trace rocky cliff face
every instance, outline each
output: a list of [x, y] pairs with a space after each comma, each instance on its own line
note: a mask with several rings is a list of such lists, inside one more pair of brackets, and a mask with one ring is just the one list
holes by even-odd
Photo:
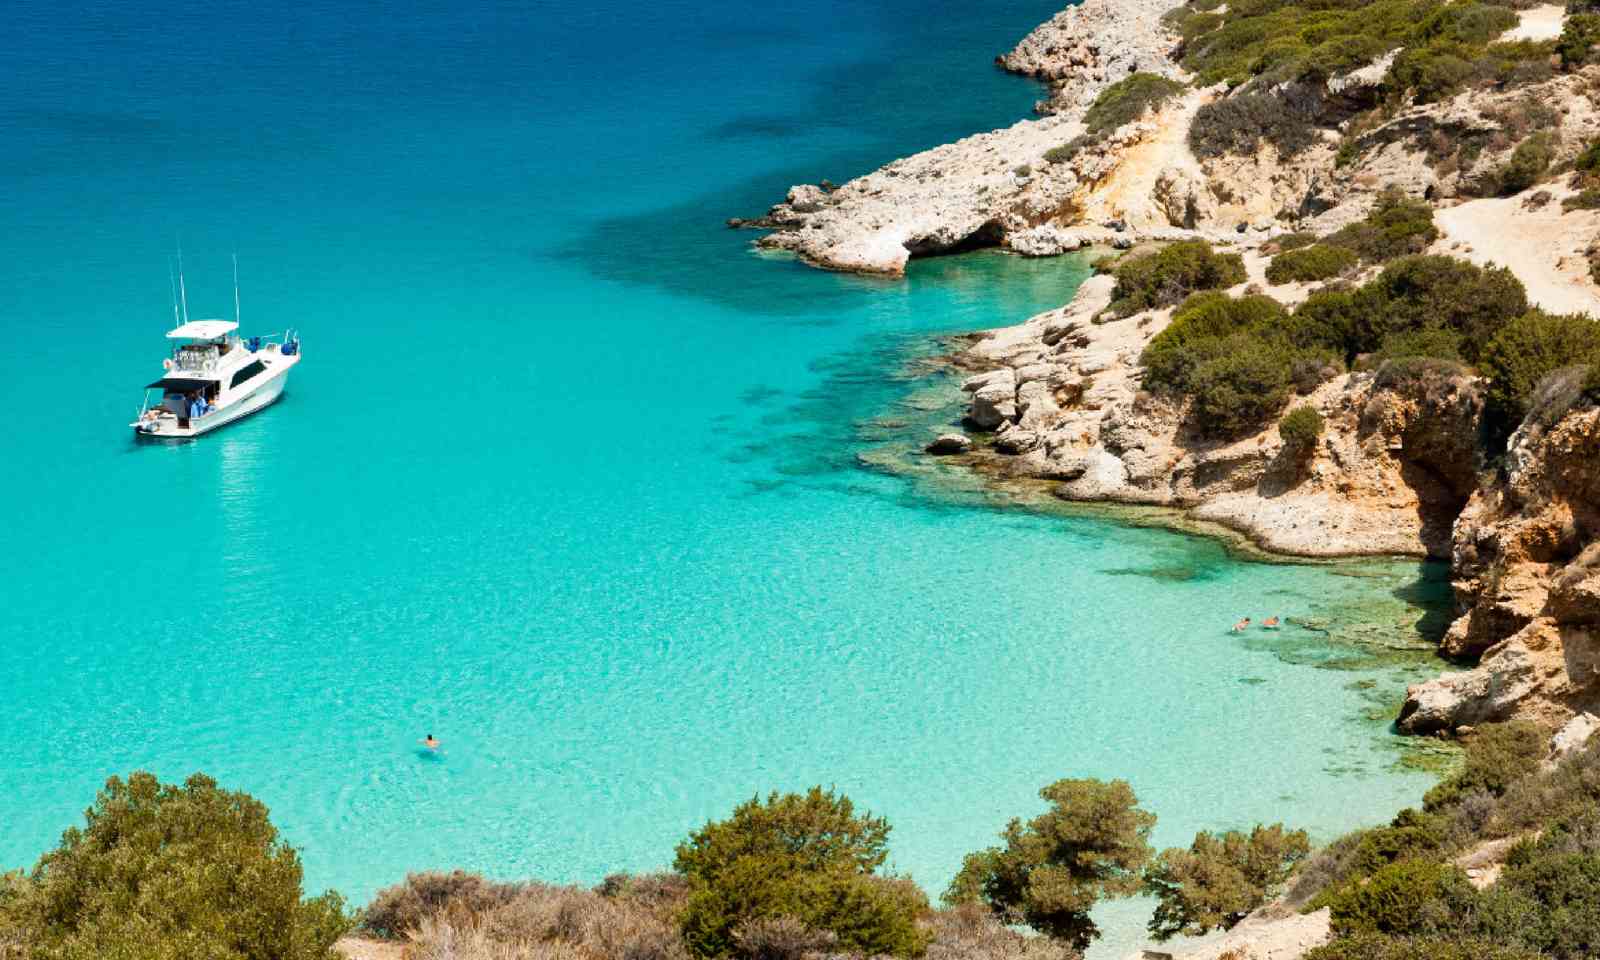
[[[1294, 402], [1315, 407], [1325, 417], [1326, 431], [1308, 459], [1286, 450], [1274, 422], [1248, 437], [1220, 443], [1195, 431], [1186, 408], [1141, 390], [1138, 359], [1146, 344], [1170, 322], [1170, 310], [1150, 311], [1103, 323], [1094, 319], [1110, 300], [1111, 277], [1099, 276], [1087, 281], [1069, 305], [998, 332], [975, 346], [972, 353], [995, 368], [967, 379], [969, 429], [995, 435], [985, 452], [972, 454], [981, 467], [1001, 476], [1055, 480], [1057, 495], [1070, 500], [1119, 502], [1185, 508], [1192, 517], [1238, 530], [1272, 552], [1317, 557], [1378, 554], [1449, 557], [1451, 524], [1475, 488], [1483, 398], [1476, 380], [1435, 374], [1381, 383], [1372, 373], [1343, 374]], [[1259, 272], [1262, 257], [1250, 250], [1245, 257], [1252, 272]], [[1268, 291], [1289, 300], [1299, 295], [1296, 287]]]
[[1455, 526], [1452, 557], [1454, 586], [1463, 613], [1450, 629], [1444, 645], [1447, 652], [1462, 657], [1482, 656], [1477, 667], [1411, 687], [1399, 723], [1409, 732], [1428, 732], [1514, 716], [1532, 716], [1553, 726], [1600, 704], [1600, 408], [1575, 396], [1575, 384], [1556, 381], [1548, 387], [1551, 394], [1512, 438], [1505, 460], [1504, 479], [1475, 493]]

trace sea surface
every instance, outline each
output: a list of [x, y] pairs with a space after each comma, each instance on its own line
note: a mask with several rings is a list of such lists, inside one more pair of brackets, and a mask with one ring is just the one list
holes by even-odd
[[[893, 864], [934, 892], [1012, 816], [1038, 812], [1037, 788], [1059, 777], [1124, 777], [1159, 818], [1157, 843], [1185, 843], [1195, 831], [1284, 819], [1323, 838], [1384, 819], [1427, 788], [1386, 725], [1403, 685], [1430, 665], [1382, 649], [1412, 645], [1441, 585], [1412, 563], [1276, 567], [1237, 559], [1214, 542], [1097, 518], [1010, 509], [863, 465], [859, 456], [917, 402], [907, 359], [938, 352], [933, 336], [1010, 323], [1065, 301], [1088, 271], [1082, 258], [1030, 261], [989, 253], [916, 262], [903, 283], [844, 277], [757, 255], [723, 218], [759, 214], [794, 182], [847, 178], [899, 155], [1026, 117], [1041, 89], [989, 65], [1055, 4], [882, 0], [325, 3], [20, 2], [9, 3], [0, 72], [0, 383], [7, 443], [0, 461], [0, 691], [7, 751], [0, 772], [0, 866], [28, 866], [78, 818], [106, 777], [146, 768], [174, 780], [199, 769], [263, 799], [305, 860], [310, 888], [336, 887], [358, 903], [411, 870], [444, 866], [587, 885], [614, 871], [662, 868], [686, 832], [755, 793], [830, 784], [893, 822]], [[168, 263], [181, 242], [191, 317], [232, 315], [231, 254], [238, 253], [245, 332], [303, 331], [305, 357], [278, 406], [196, 443], [136, 445], [125, 428], [159, 369], [172, 316]], [[1107, 913], [1111, 944], [1131, 943], [1143, 918], [1130, 908]], [[1240, 615], [1292, 618], [1281, 634], [1229, 634]]]

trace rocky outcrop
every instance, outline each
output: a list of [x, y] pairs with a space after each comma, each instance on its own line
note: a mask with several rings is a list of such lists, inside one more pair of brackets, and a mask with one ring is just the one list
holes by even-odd
[[[1372, 373], [1341, 374], [1294, 402], [1316, 407], [1326, 419], [1326, 432], [1308, 459], [1287, 452], [1273, 422], [1246, 437], [1216, 442], [1196, 430], [1185, 407], [1141, 390], [1139, 357], [1145, 346], [1170, 321], [1170, 311], [1151, 311], [1104, 323], [1099, 315], [1110, 299], [1113, 278], [1098, 275], [1085, 282], [1070, 304], [997, 332], [971, 348], [977, 361], [997, 368], [967, 379], [969, 430], [994, 432], [993, 446], [975, 454], [981, 467], [1001, 476], [1054, 481], [1057, 495], [1069, 500], [1118, 502], [1184, 508], [1192, 517], [1240, 531], [1271, 551], [1317, 557], [1369, 554], [1449, 555], [1451, 523], [1474, 490], [1483, 402], [1478, 385], [1471, 378], [1433, 375], [1381, 383]], [[1244, 252], [1251, 273], [1262, 269], [1258, 252]], [[1298, 291], [1284, 288], [1272, 292], [1293, 300]]]
[[1120, 0], [1114, 4], [1090, 0], [1068, 7], [1029, 33], [1013, 50], [995, 59], [1003, 69], [1051, 83], [1050, 98], [1038, 105], [1042, 113], [1082, 112], [1102, 88], [1136, 71], [1176, 77], [1180, 74], [1171, 57], [1176, 38], [1158, 26], [1160, 17], [1174, 6], [1169, 0]]
[[1600, 468], [1600, 409], [1581, 396], [1582, 371], [1550, 382], [1535, 409], [1509, 442], [1502, 481], [1474, 493], [1456, 525], [1453, 540], [1453, 584], [1462, 613], [1445, 636], [1444, 651], [1463, 658], [1480, 657], [1477, 667], [1410, 687], [1400, 719], [1402, 729], [1421, 733], [1516, 716], [1534, 717], [1554, 727], [1600, 704]]

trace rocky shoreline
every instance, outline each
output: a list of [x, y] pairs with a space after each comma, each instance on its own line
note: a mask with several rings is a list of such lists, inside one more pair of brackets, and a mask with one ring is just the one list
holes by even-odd
[[[1483, 454], [1484, 383], [1469, 372], [1396, 382], [1359, 368], [1328, 379], [1295, 402], [1316, 409], [1327, 428], [1308, 456], [1290, 455], [1274, 424], [1241, 439], [1208, 440], [1179, 402], [1142, 388], [1139, 354], [1171, 318], [1171, 307], [1111, 319], [1112, 277], [1088, 279], [1069, 304], [985, 335], [960, 355], [967, 401], [963, 426], [928, 438], [927, 456], [949, 458], [991, 479], [1037, 483], [1065, 501], [1166, 508], [1181, 518], [1233, 531], [1272, 555], [1307, 558], [1395, 555], [1450, 561], [1460, 614], [1441, 652], [1479, 665], [1413, 688], [1399, 722], [1410, 733], [1441, 732], [1515, 716], [1532, 717], [1554, 730], [1600, 705], [1600, 487], [1600, 412], [1575, 410], [1553, 425], [1523, 426], [1501, 467]], [[1177, 64], [1180, 39], [1164, 17], [1171, 0], [1084, 0], [1038, 27], [996, 63], [1051, 85], [1037, 117], [901, 159], [843, 185], [799, 185], [760, 219], [759, 247], [788, 251], [815, 267], [896, 276], [916, 257], [992, 246], [1027, 257], [1200, 238], [1241, 255], [1249, 277], [1229, 293], [1261, 292], [1292, 306], [1323, 285], [1267, 282], [1273, 239], [1291, 230], [1321, 237], [1365, 217], [1385, 189], [1432, 204], [1443, 234], [1428, 252], [1511, 267], [1536, 306], [1600, 316], [1600, 288], [1588, 273], [1600, 212], [1572, 201], [1577, 189], [1549, 182], [1509, 194], [1483, 193], [1513, 166], [1520, 140], [1545, 135], [1543, 166], [1560, 168], [1600, 135], [1600, 67], [1530, 74], [1523, 86], [1471, 87], [1445, 98], [1379, 111], [1357, 128], [1343, 122], [1373, 105], [1395, 53], [1322, 81], [1293, 81], [1254, 96], [1310, 105], [1333, 121], [1291, 149], [1263, 139], [1254, 151], [1194, 153], [1191, 135], [1201, 111], [1235, 94], [1224, 85], [1202, 87]], [[1077, 147], [1089, 107], [1107, 88], [1135, 71], [1191, 83], [1186, 92]], [[1507, 36], [1552, 29], [1542, 7]]]

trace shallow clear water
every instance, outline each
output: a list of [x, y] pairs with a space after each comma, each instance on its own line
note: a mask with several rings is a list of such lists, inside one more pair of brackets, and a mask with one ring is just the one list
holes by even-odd
[[[1288, 567], [1242, 563], [1206, 541], [1095, 520], [993, 509], [859, 466], [875, 417], [903, 412], [905, 357], [928, 352], [929, 335], [1008, 323], [1065, 300], [1087, 270], [1082, 260], [1027, 261], [991, 254], [920, 262], [903, 284], [834, 276], [752, 254], [722, 218], [759, 212], [792, 182], [848, 176], [904, 152], [1023, 117], [1040, 91], [985, 64], [1053, 9], [1051, 3], [725, 2], [362, 5], [47, 5], [26, 0], [1, 62], [0, 391], [11, 427], [0, 469], [0, 687], [10, 747], [0, 774], [0, 864], [30, 864], [82, 811], [105, 776], [144, 767], [175, 778], [199, 768], [262, 798], [305, 857], [311, 886], [334, 885], [358, 901], [412, 869], [443, 865], [570, 882], [665, 865], [685, 832], [757, 791], [830, 783], [893, 821], [894, 862], [934, 891], [1012, 815], [1032, 813], [1038, 786], [1060, 776], [1126, 777], [1160, 819], [1157, 842], [1282, 817], [1326, 837], [1413, 801], [1428, 777], [1402, 769], [1381, 717], [1416, 664], [1360, 661], [1357, 648], [1307, 628], [1241, 638], [1225, 631], [1238, 615], [1274, 613], [1401, 643], [1414, 639], [1416, 566]], [[197, 444], [136, 447], [125, 434], [171, 318], [165, 257], [181, 234], [193, 315], [231, 310], [228, 253], [239, 251], [248, 330], [303, 329], [307, 355], [279, 406]], [[415, 740], [431, 730], [446, 744], [441, 759], [420, 754]]]

